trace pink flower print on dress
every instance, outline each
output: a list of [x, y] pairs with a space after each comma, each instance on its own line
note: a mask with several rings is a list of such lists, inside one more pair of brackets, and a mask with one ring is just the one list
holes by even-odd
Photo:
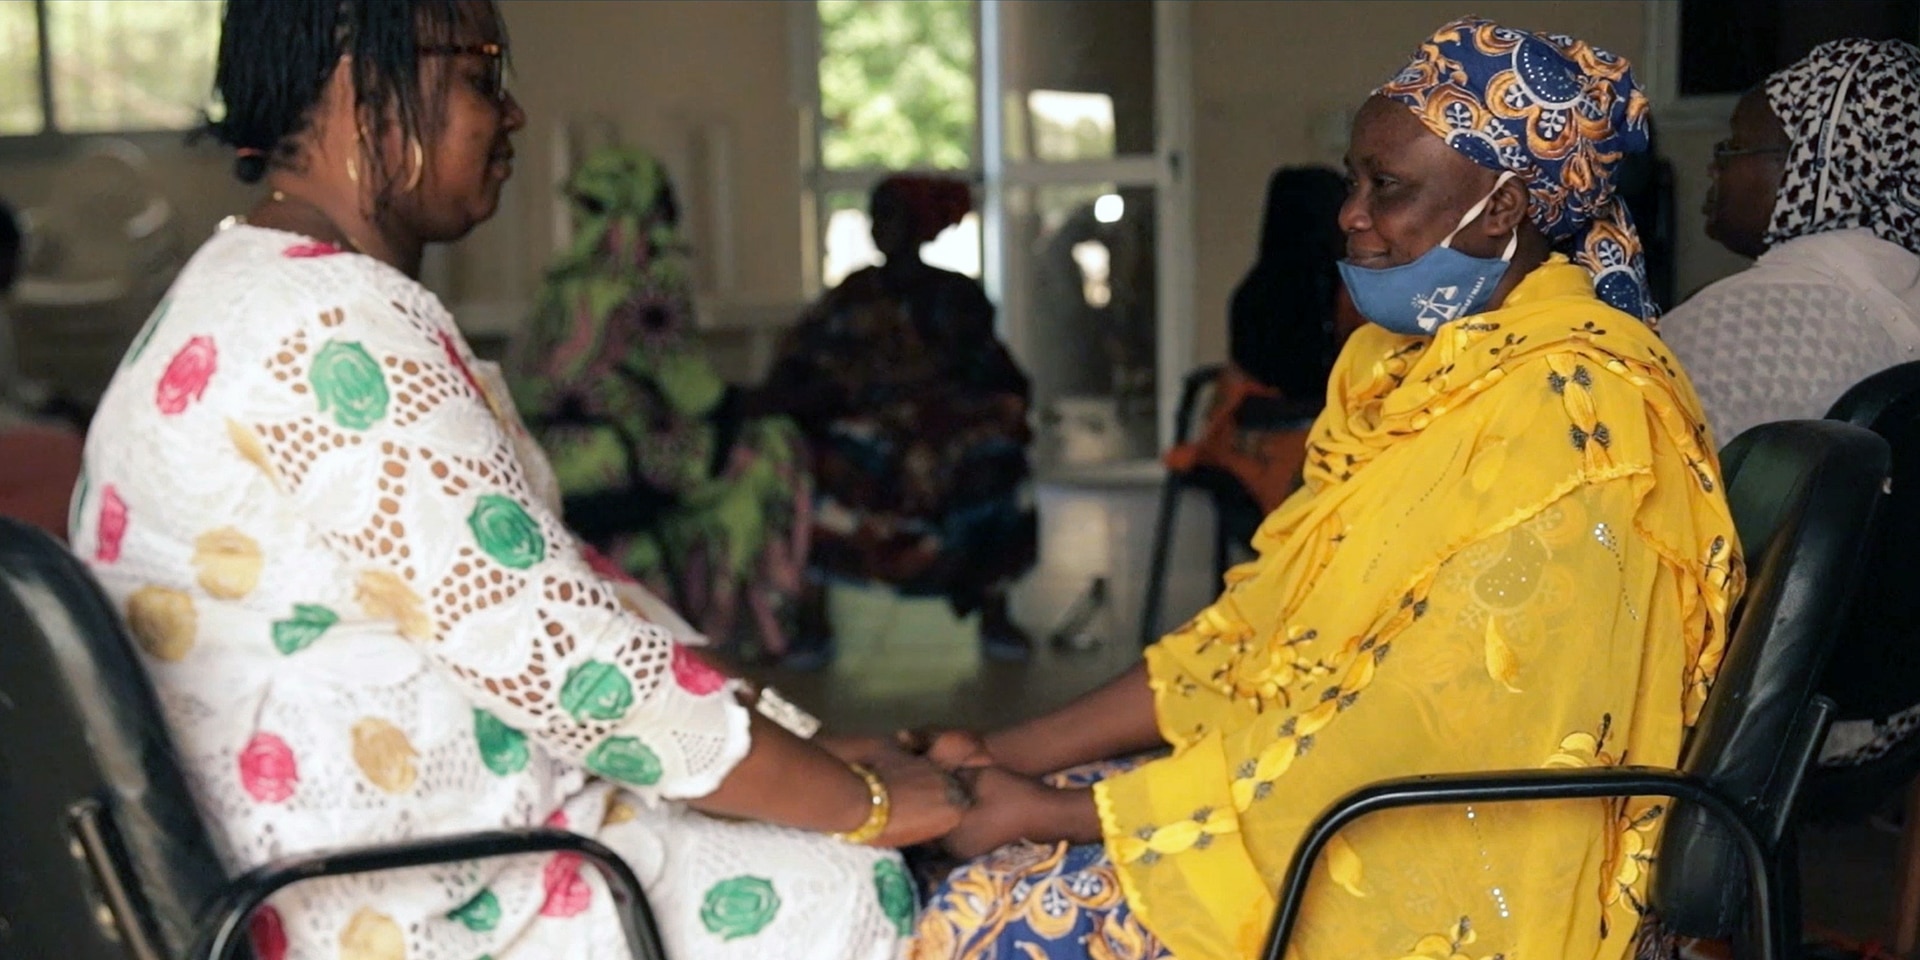
[[692, 694], [703, 696], [717, 692], [725, 686], [727, 677], [707, 663], [683, 644], [675, 643], [672, 650], [671, 667], [674, 680], [679, 687]]
[[109, 484], [102, 488], [97, 530], [96, 560], [103, 563], [116, 563], [120, 557], [122, 541], [128, 525], [128, 508], [113, 485]]
[[545, 898], [539, 914], [545, 917], [564, 918], [576, 916], [586, 911], [591, 900], [591, 887], [579, 871], [582, 859], [578, 854], [568, 852], [556, 854], [546, 865], [543, 874]]
[[255, 913], [249, 924], [249, 936], [256, 960], [284, 960], [289, 949], [283, 921], [278, 911], [273, 906], [264, 906]]
[[344, 252], [340, 247], [322, 241], [312, 240], [290, 246], [283, 250], [282, 255], [287, 258], [294, 259], [316, 258], [337, 255]]
[[200, 399], [217, 366], [217, 351], [213, 340], [205, 336], [196, 336], [180, 349], [169, 363], [156, 388], [156, 405], [162, 414], [175, 415], [185, 411], [190, 404]]
[[255, 800], [264, 804], [281, 803], [292, 796], [299, 779], [295, 757], [285, 741], [272, 733], [255, 734], [238, 757], [239, 772], [243, 788]]
[[569, 820], [564, 808], [555, 810], [544, 822], [544, 826], [552, 829], [565, 830], [569, 828]]

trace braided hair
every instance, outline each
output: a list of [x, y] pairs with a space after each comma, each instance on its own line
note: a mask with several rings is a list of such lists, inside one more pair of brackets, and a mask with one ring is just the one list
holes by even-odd
[[[298, 162], [298, 136], [309, 129], [329, 79], [342, 57], [350, 56], [355, 104], [372, 117], [363, 152], [395, 126], [406, 140], [434, 130], [444, 120], [423, 95], [419, 80], [420, 46], [449, 43], [464, 32], [477, 32], [504, 45], [504, 25], [492, 3], [467, 0], [226, 0], [214, 89], [224, 109], [219, 119], [209, 118], [202, 132], [236, 150], [235, 176], [246, 184], [260, 181], [271, 167], [291, 168]], [[369, 163], [381, 199], [391, 193], [393, 175]]]

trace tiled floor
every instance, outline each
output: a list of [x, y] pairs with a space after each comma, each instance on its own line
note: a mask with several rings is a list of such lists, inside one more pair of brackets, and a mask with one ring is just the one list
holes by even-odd
[[[991, 729], [1051, 708], [1129, 668], [1138, 657], [1137, 628], [1157, 491], [1137, 478], [1094, 478], [1087, 482], [1045, 485], [1041, 490], [1042, 562], [1015, 593], [1015, 614], [1043, 642], [1034, 660], [1024, 665], [991, 664], [978, 655], [970, 624], [956, 622], [940, 602], [903, 604], [878, 595], [848, 592], [836, 597], [836, 621], [842, 625], [840, 656], [831, 669], [815, 674], [792, 674], [772, 669], [750, 670], [826, 720], [831, 730], [879, 733], [910, 725], [951, 725]], [[1826, 931], [1859, 940], [1890, 940], [1897, 836], [1864, 823], [1808, 827], [1803, 839], [1803, 884], [1809, 935]], [[1202, 501], [1184, 506], [1167, 616], [1178, 619], [1206, 601], [1213, 582], [1206, 558], [1209, 516]], [[1094, 576], [1108, 576], [1110, 602], [1094, 630], [1104, 641], [1092, 650], [1076, 653], [1047, 648], [1044, 637]]]

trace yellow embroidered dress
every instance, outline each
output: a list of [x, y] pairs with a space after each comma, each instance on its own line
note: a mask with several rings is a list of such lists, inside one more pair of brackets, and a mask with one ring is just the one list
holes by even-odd
[[[1107, 844], [1129, 906], [1180, 960], [1255, 956], [1266, 936], [1277, 887], [1306, 825], [1335, 798], [1370, 781], [1421, 773], [1624, 763], [1671, 765], [1721, 659], [1728, 612], [1743, 586], [1738, 548], [1695, 393], [1647, 326], [1596, 299], [1589, 273], [1557, 256], [1523, 280], [1499, 309], [1445, 326], [1432, 338], [1403, 337], [1371, 325], [1353, 335], [1330, 382], [1327, 410], [1311, 435], [1305, 487], [1269, 517], [1254, 539], [1260, 558], [1231, 572], [1220, 599], [1146, 653], [1160, 729], [1176, 752], [1095, 787]], [[1646, 858], [1661, 820], [1659, 801], [1571, 803], [1435, 808], [1378, 815], [1346, 832], [1318, 868], [1291, 955], [1298, 958], [1618, 958], [1627, 952], [1638, 921]]]

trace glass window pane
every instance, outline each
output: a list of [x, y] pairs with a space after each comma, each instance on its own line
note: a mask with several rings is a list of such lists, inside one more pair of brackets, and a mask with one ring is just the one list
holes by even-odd
[[37, 26], [33, 0], [0, 0], [0, 135], [20, 135], [39, 133], [43, 128], [40, 103]]
[[1110, 159], [1117, 155], [1148, 155], [1155, 150], [1154, 22], [1152, 0], [1010, 0], [1002, 6], [1003, 72], [1009, 95], [1006, 99], [1005, 145], [1010, 159], [1066, 162]]
[[970, 165], [975, 134], [976, 104], [974, 12], [971, 0], [819, 0], [820, 44], [821, 151], [825, 167], [836, 169], [867, 167], [960, 169]]
[[1155, 391], [1157, 295], [1155, 245], [1155, 191], [1149, 187], [1116, 187], [1104, 184], [1049, 185], [1009, 191], [1008, 218], [1011, 249], [1028, 253], [1010, 272], [1009, 281], [1021, 288], [1008, 296], [1028, 313], [1020, 329], [1038, 408], [1046, 428], [1039, 457], [1046, 467], [1153, 457], [1156, 448]]
[[[867, 213], [868, 193], [852, 191], [835, 191], [826, 195], [822, 208], [824, 231], [822, 281], [828, 287], [836, 286], [847, 276], [863, 267], [880, 264], [883, 259], [872, 242], [870, 218]], [[981, 275], [981, 221], [977, 211], [967, 214], [960, 224], [950, 228], [921, 248], [922, 259], [930, 265], [979, 279]]]
[[56, 129], [69, 132], [187, 129], [194, 126], [210, 102], [222, 4], [208, 0], [49, 0], [47, 11]]
[[1027, 93], [1027, 116], [1032, 139], [1032, 152], [1035, 159], [1054, 162], [1086, 161], [1112, 159], [1115, 155], [1115, 120], [1113, 100], [1108, 94], [1044, 90], [1035, 90]]

